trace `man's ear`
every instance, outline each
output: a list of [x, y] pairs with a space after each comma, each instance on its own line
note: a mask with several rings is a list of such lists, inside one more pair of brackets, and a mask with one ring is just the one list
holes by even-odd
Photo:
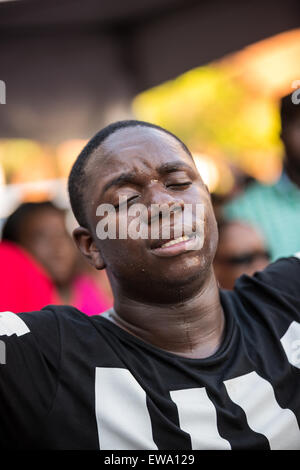
[[80, 251], [92, 266], [93, 266], [98, 270], [105, 269], [105, 263], [98, 248], [96, 246], [92, 236], [89, 231], [89, 230], [83, 227], [77, 227], [73, 232], [73, 238], [77, 246]]

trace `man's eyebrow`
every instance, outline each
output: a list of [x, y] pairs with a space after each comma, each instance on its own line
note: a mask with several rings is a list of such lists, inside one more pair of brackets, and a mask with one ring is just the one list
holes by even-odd
[[[102, 194], [104, 194], [107, 190], [113, 186], [119, 186], [125, 183], [137, 183], [137, 177], [136, 173], [132, 172], [126, 172], [128, 173], [123, 173], [109, 181], [105, 185], [103, 189]], [[182, 170], [192, 170], [192, 167], [184, 162], [168, 162], [161, 165], [156, 169], [158, 173], [163, 174], [170, 173]]]
[[132, 172], [126, 172], [128, 173], [123, 173], [116, 177], [106, 183], [103, 189], [103, 195], [110, 187], [114, 186], [118, 186], [124, 183], [132, 183], [136, 182], [136, 174]]
[[192, 167], [186, 163], [181, 161], [179, 162], [168, 162], [161, 165], [157, 168], [157, 171], [162, 174], [166, 173], [170, 173], [182, 170], [192, 170]]

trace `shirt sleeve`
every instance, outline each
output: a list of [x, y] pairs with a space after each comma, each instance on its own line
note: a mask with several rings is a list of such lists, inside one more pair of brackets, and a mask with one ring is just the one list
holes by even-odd
[[55, 313], [47, 308], [41, 311], [21, 314], [17, 315], [11, 312], [0, 312], [0, 444], [0, 448], [25, 448], [38, 447], [39, 434], [46, 418], [52, 407], [55, 397], [57, 387], [60, 358], [60, 340], [59, 329]]
[[251, 277], [244, 275], [239, 278], [235, 285], [235, 290], [248, 305], [255, 309], [260, 305], [264, 304], [266, 310], [270, 311], [276, 311], [278, 314], [285, 315], [288, 320], [300, 322], [300, 252], [291, 257], [279, 259], [262, 271], [256, 273]]

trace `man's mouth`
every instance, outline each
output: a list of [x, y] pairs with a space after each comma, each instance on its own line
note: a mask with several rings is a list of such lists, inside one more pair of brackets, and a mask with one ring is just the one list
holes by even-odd
[[155, 244], [151, 248], [151, 253], [159, 257], [170, 257], [185, 253], [189, 251], [201, 249], [203, 244], [199, 242], [200, 238], [198, 234], [193, 232], [187, 235], [184, 235], [175, 239], [169, 240], [165, 242], [162, 240], [157, 240]]
[[191, 237], [192, 239], [193, 234], [190, 235], [192, 236], [189, 236], [185, 235], [175, 239], [169, 241], [161, 245], [160, 248], [166, 248], [180, 243], [189, 240]]
[[177, 238], [173, 238], [175, 234], [170, 233], [172, 234], [167, 238], [159, 238], [155, 240], [152, 241], [151, 244], [150, 248], [152, 249], [163, 248], [167, 248], [174, 245], [184, 242], [188, 241], [188, 240], [196, 235], [194, 231], [190, 231], [190, 233], [185, 233]]

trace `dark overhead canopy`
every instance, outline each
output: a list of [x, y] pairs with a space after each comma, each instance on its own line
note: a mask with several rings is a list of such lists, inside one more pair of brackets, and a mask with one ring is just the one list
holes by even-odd
[[300, 4], [299, 0], [254, 0], [250, 2], [211, 0], [49, 0], [20, 0], [0, 3], [0, 79], [5, 81], [7, 90], [6, 105], [0, 105], [0, 137], [25, 137], [57, 142], [69, 138], [88, 138], [107, 121], [116, 119], [129, 112], [129, 103], [136, 93], [172, 78], [190, 69], [208, 62], [264, 38], [299, 26]]

